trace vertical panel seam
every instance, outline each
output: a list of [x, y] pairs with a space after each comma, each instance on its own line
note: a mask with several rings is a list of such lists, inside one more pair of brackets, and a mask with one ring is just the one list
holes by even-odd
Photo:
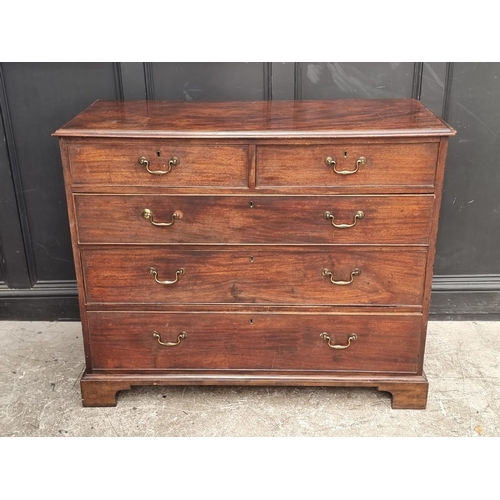
[[423, 62], [415, 62], [414, 65], [413, 75], [412, 96], [413, 99], [421, 100], [422, 89], [423, 69]]
[[302, 67], [303, 63], [301, 62], [295, 62], [294, 65], [294, 100], [302, 100]]
[[454, 66], [454, 62], [446, 62], [446, 72], [444, 89], [442, 110], [441, 117], [444, 121], [447, 121], [449, 117], [450, 106], [451, 100], [451, 93], [453, 77]]
[[153, 63], [149, 62], [143, 62], [144, 72], [145, 83], [146, 95], [146, 100], [155, 100], [154, 78], [153, 71]]
[[263, 100], [273, 100], [273, 88], [272, 67], [272, 63], [265, 62], [263, 72], [264, 81], [263, 94]]
[[114, 62], [113, 65], [114, 76], [115, 86], [115, 90], [116, 98], [119, 100], [124, 100], [124, 94], [123, 79], [122, 74], [121, 63], [117, 62]]

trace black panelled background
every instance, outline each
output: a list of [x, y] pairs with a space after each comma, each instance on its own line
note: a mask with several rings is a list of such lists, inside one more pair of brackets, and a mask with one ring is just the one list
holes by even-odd
[[457, 135], [450, 140], [430, 311], [436, 319], [489, 318], [500, 312], [500, 145], [500, 63], [341, 63], [335, 62], [253, 63], [0, 63], [0, 194], [0, 319], [31, 319], [50, 320], [78, 318], [77, 295], [58, 142], [50, 134], [97, 99], [235, 100], [381, 98], [410, 97], [418, 99], [457, 130]]

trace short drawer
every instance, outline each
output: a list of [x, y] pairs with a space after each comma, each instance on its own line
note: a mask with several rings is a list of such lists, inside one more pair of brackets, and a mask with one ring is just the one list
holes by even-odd
[[144, 304], [236, 304], [345, 305], [399, 305], [420, 306], [423, 292], [424, 274], [427, 253], [425, 248], [381, 247], [337, 247], [330, 249], [299, 247], [203, 247], [137, 247], [131, 248], [85, 249], [81, 251], [87, 303]]
[[420, 314], [374, 314], [364, 315], [352, 314], [206, 313], [145, 313], [89, 312], [88, 316], [93, 370], [160, 370], [164, 369], [249, 370], [310, 370], [368, 372], [399, 372], [416, 373], [420, 346], [421, 318]]
[[304, 244], [428, 244], [432, 211], [434, 200], [434, 195], [400, 196], [211, 196], [157, 195], [75, 195], [79, 242], [84, 243], [157, 243]]
[[248, 187], [248, 147], [244, 145], [191, 145], [159, 142], [127, 141], [105, 142], [97, 141], [77, 141], [69, 143], [71, 180], [73, 184], [89, 184], [133, 186], [192, 187]]
[[307, 146], [257, 146], [257, 187], [301, 186], [314, 187], [353, 187], [358, 186], [369, 187], [422, 186], [433, 187], [437, 162], [438, 143], [383, 144], [329, 145]]

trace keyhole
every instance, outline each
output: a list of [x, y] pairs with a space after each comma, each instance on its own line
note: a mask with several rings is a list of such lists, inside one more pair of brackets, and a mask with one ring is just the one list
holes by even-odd
[[254, 258], [252, 255], [249, 259], [249, 260], [252, 264], [254, 262]]
[[344, 158], [347, 158], [347, 151], [345, 151], [344, 154]]
[[161, 151], [157, 151], [157, 157], [159, 158], [161, 155]]
[[253, 324], [253, 319], [250, 319], [250, 324]]
[[251, 208], [253, 208], [254, 207], [253, 202], [254, 201], [250, 201], [249, 206]]

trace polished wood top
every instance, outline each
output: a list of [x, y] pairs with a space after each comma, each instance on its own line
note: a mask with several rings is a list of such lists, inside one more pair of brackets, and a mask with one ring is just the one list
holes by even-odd
[[417, 136], [443, 136], [454, 135], [455, 131], [416, 100], [411, 99], [303, 101], [247, 101], [203, 102], [161, 101], [97, 101], [53, 134], [53, 136], [172, 138], [284, 138], [400, 137]]

